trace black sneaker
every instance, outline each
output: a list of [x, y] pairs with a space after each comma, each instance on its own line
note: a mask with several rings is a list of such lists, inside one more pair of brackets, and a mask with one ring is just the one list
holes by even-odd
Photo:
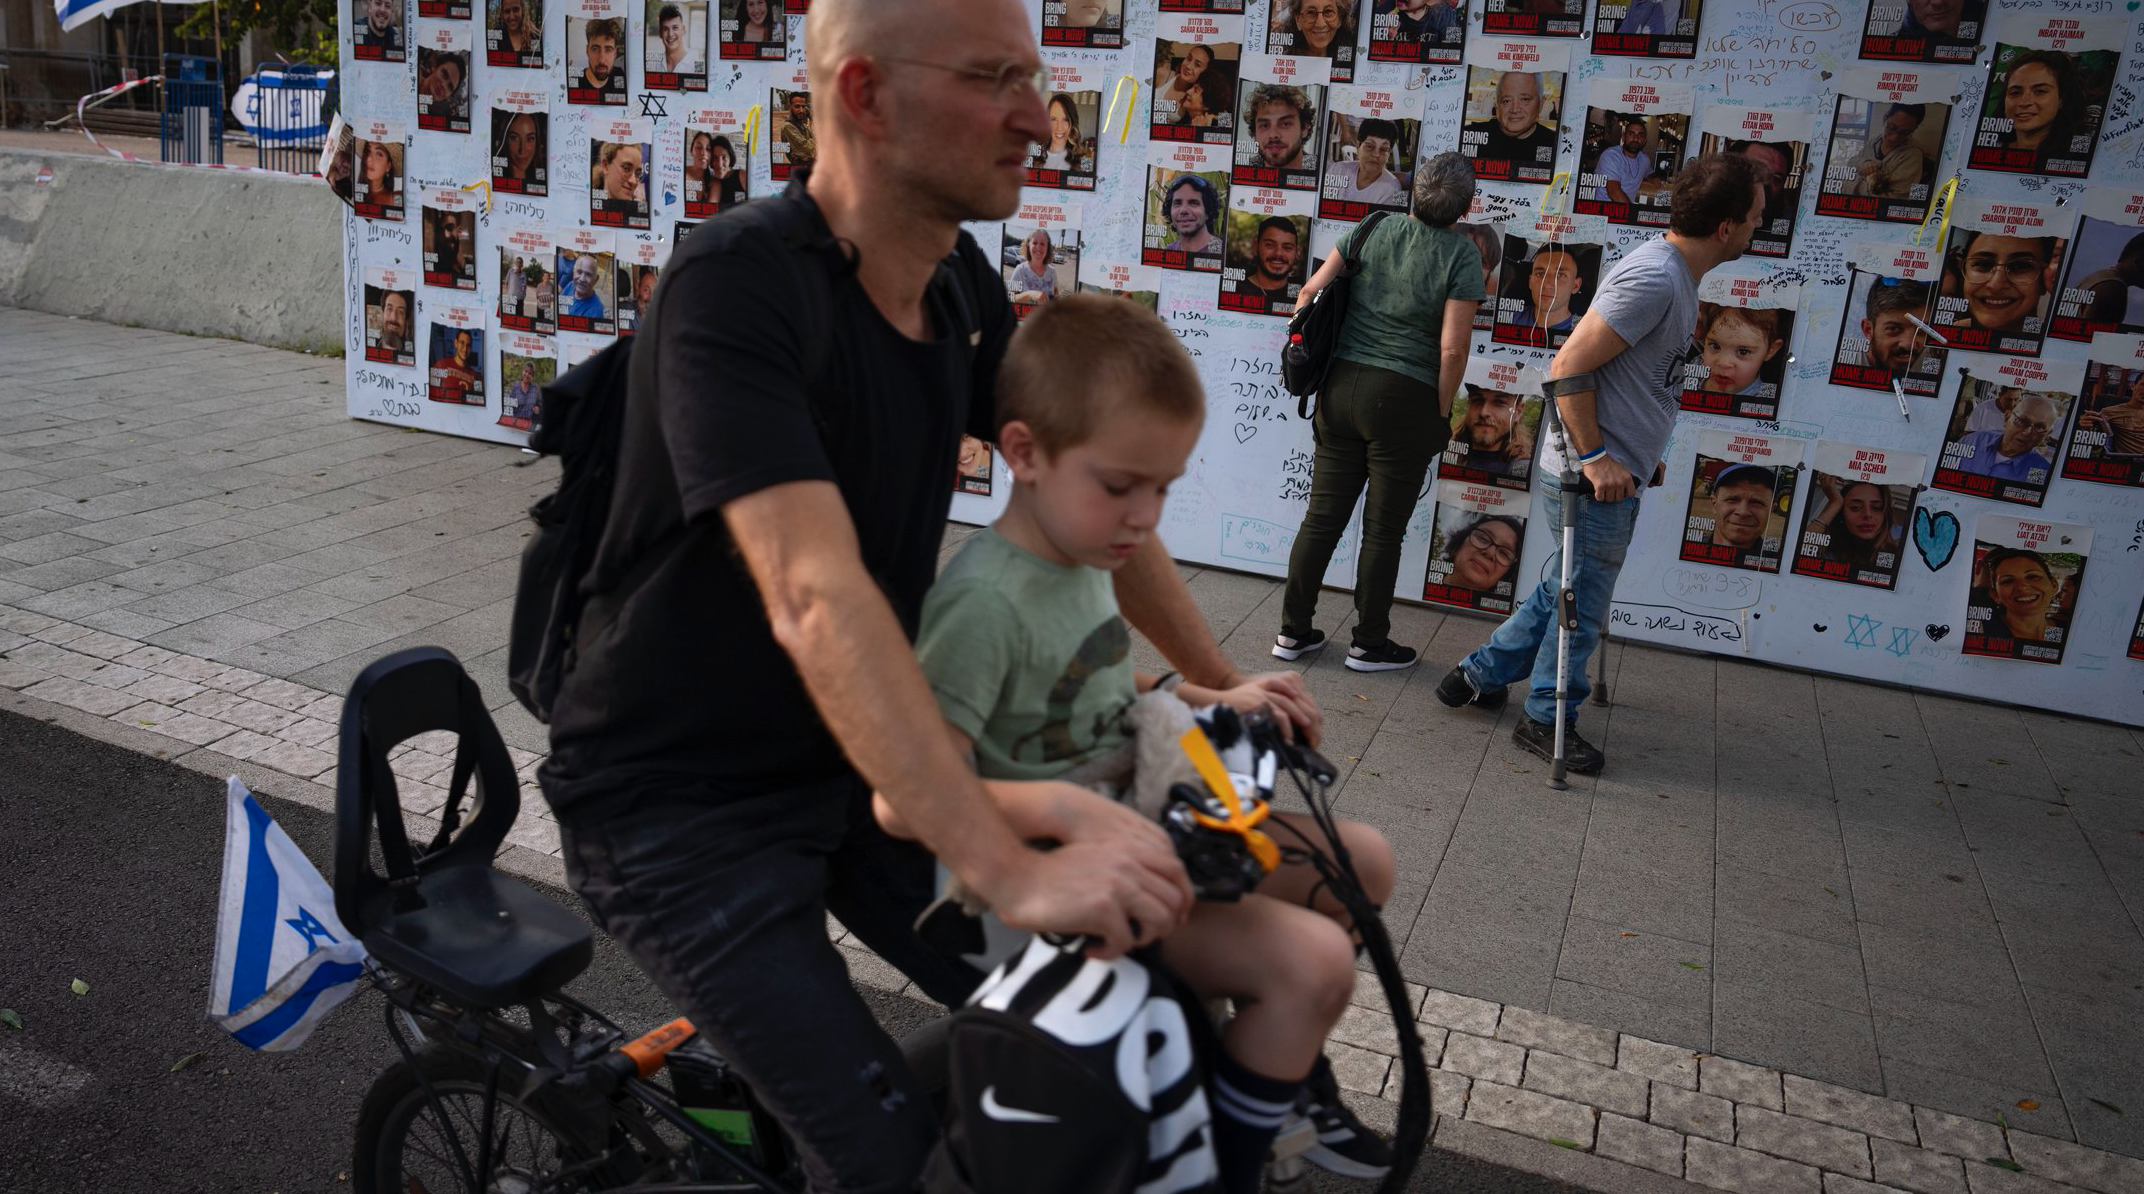
[[1418, 662], [1418, 653], [1413, 649], [1387, 641], [1374, 646], [1352, 645], [1344, 663], [1349, 669], [1361, 672], [1376, 672], [1410, 668]]
[[1337, 1176], [1371, 1180], [1381, 1179], [1388, 1173], [1393, 1162], [1393, 1149], [1385, 1139], [1361, 1122], [1340, 1098], [1336, 1080], [1329, 1063], [1322, 1055], [1306, 1082], [1301, 1109], [1317, 1132], [1317, 1143], [1304, 1154], [1304, 1159]]
[[1440, 682], [1435, 695], [1446, 706], [1454, 708], [1472, 706], [1488, 711], [1499, 711], [1507, 701], [1507, 689], [1501, 686], [1491, 690], [1484, 690], [1478, 687], [1471, 676], [1460, 666], [1455, 666]]
[[[1568, 772], [1583, 775], [1598, 775], [1605, 766], [1605, 754], [1578, 734], [1575, 727], [1567, 727], [1565, 733], [1565, 761]], [[1555, 741], [1554, 726], [1550, 723], [1538, 722], [1526, 716], [1520, 718], [1513, 731], [1512, 741], [1519, 746], [1545, 759], [1553, 760]]]
[[1292, 636], [1284, 632], [1277, 636], [1271, 654], [1280, 659], [1292, 661], [1320, 650], [1327, 645], [1327, 636], [1321, 631], [1312, 629], [1300, 636]]

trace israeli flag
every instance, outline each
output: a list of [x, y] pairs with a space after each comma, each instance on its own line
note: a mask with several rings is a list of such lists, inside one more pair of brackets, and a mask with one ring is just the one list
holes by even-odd
[[281, 1051], [299, 1047], [322, 1018], [354, 993], [368, 953], [339, 923], [330, 885], [235, 775], [228, 780], [226, 845], [209, 1016], [241, 1042], [258, 1050]]
[[[108, 16], [114, 11], [140, 1], [136, 0], [53, 0], [62, 31], [70, 31], [99, 16]], [[179, 0], [167, 0], [175, 3]]]

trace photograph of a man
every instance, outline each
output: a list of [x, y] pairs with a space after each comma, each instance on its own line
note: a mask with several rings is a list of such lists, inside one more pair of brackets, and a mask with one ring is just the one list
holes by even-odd
[[502, 369], [516, 380], [507, 391], [502, 402], [502, 424], [526, 430], [532, 427], [540, 406], [540, 388], [537, 358], [517, 357], [502, 353]]
[[1771, 468], [1741, 463], [1721, 470], [1711, 482], [1709, 499], [1712, 528], [1708, 542], [1717, 546], [1732, 548], [1739, 554], [1760, 553], [1773, 512], [1774, 496], [1778, 482], [1778, 474]]
[[811, 97], [806, 91], [785, 91], [777, 89], [773, 92], [774, 106], [781, 114], [775, 130], [772, 161], [773, 177], [777, 180], [784, 180], [816, 160], [817, 148], [812, 122]]
[[1316, 160], [1311, 150], [1317, 112], [1312, 96], [1304, 87], [1269, 82], [1256, 85], [1246, 93], [1238, 129], [1239, 140], [1235, 155], [1237, 182], [1297, 189], [1313, 189], [1317, 184]]
[[1179, 269], [1220, 271], [1225, 247], [1221, 227], [1226, 202], [1221, 188], [1227, 175], [1178, 172], [1154, 166], [1155, 183], [1150, 188], [1143, 263]]
[[1644, 116], [1632, 114], [1611, 118], [1620, 128], [1620, 135], [1613, 145], [1604, 145], [1590, 164], [1582, 164], [1581, 171], [1588, 182], [1581, 186], [1581, 197], [1626, 207], [1639, 203], [1642, 184], [1654, 174], [1655, 164], [1648, 150], [1649, 130]]
[[1438, 466], [1439, 479], [1479, 481], [1523, 489], [1530, 477], [1537, 432], [1543, 412], [1543, 400], [1537, 395], [1526, 395], [1469, 382], [1463, 385], [1453, 413], [1451, 439]]
[[[1303, 248], [1308, 224], [1307, 218], [1274, 215], [1261, 218], [1246, 212], [1233, 212], [1226, 290], [1223, 308], [1281, 315], [1291, 315], [1308, 271]], [[1241, 236], [1246, 242], [1240, 246], [1234, 242]]]
[[367, 361], [409, 366], [414, 364], [413, 325], [414, 291], [388, 288], [384, 285], [368, 283], [366, 290], [367, 341], [365, 355]]
[[2120, 456], [2144, 457], [2144, 370], [2127, 371], [2113, 370], [2126, 383], [2118, 387], [2109, 386], [2103, 391], [2106, 396], [2119, 396], [2117, 401], [2103, 401], [2102, 405], [2083, 411], [2079, 419], [2079, 427], [2105, 436], [2104, 454]]
[[[1664, 461], [1676, 424], [1677, 400], [1667, 389], [1689, 349], [1698, 314], [1698, 281], [1716, 267], [1743, 255], [1761, 219], [1764, 197], [1756, 166], [1737, 155], [1706, 154], [1689, 162], [1674, 189], [1669, 232], [1627, 251], [1602, 280], [1579, 326], [1550, 364], [1550, 379], [1569, 382], [1556, 396], [1564, 436], [1544, 446], [1536, 515], [1555, 528], [1568, 516], [1587, 549], [1571, 562], [1578, 628], [1566, 638], [1565, 760], [1571, 772], [1597, 775], [1605, 765], [1605, 752], [1582, 737], [1572, 723], [1591, 691], [1586, 668], [1604, 626], [1625, 550], [1636, 528], [1639, 489], [1664, 480]], [[1525, 714], [1512, 731], [1515, 746], [1544, 758], [1553, 755], [1558, 708], [1559, 637], [1552, 629], [1561, 600], [1561, 559], [1552, 554], [1521, 607], [1443, 679], [1435, 693], [1446, 706], [1501, 710], [1510, 684], [1526, 681]], [[1590, 496], [1565, 495], [1557, 481], [1567, 459], [1591, 484]]]
[[599, 284], [602, 279], [602, 264], [597, 253], [585, 252], [575, 256], [563, 250], [560, 273], [571, 278], [569, 299], [564, 314], [573, 318], [600, 321], [609, 318], [609, 303], [606, 296], [599, 292]]
[[1953, 458], [1964, 472], [2010, 481], [2045, 483], [2053, 468], [2054, 449], [2049, 440], [2060, 423], [2066, 396], [2007, 387], [2009, 400], [2007, 412], [1999, 428], [1968, 432], [1946, 446], [1945, 458]]
[[541, 68], [544, 64], [541, 0], [491, 0], [487, 7], [486, 44], [488, 65], [518, 68]]
[[568, 97], [569, 103], [593, 105], [623, 105], [626, 101], [627, 56], [624, 45], [624, 21], [616, 18], [583, 19], [569, 16], [567, 20], [570, 51]]
[[1478, 109], [1477, 95], [1487, 94], [1487, 118], [1471, 120], [1462, 126], [1460, 151], [1472, 160], [1478, 178], [1548, 182], [1554, 173], [1557, 139], [1556, 127], [1544, 121], [1553, 121], [1558, 107], [1551, 93], [1561, 94], [1563, 72], [1498, 71], [1477, 67], [1470, 69], [1468, 114]]
[[354, 0], [354, 45], [356, 57], [363, 60], [405, 61], [405, 47], [404, 0]]
[[1543, 243], [1535, 245], [1520, 237], [1506, 235], [1503, 257], [1505, 263], [1494, 325], [1495, 340], [1546, 348], [1560, 345], [1575, 330], [1589, 301], [1602, 253], [1602, 245], [1577, 243]]
[[1908, 393], [1933, 393], [1933, 380], [1939, 377], [1944, 350], [1934, 347], [1922, 325], [1930, 316], [1931, 285], [1856, 271], [1860, 306], [1858, 318], [1847, 321], [1835, 359], [1833, 383], [1888, 390], [1891, 379], [1919, 378], [1920, 385], [1906, 384]]
[[2099, 332], [2135, 333], [2144, 330], [2144, 235], [2134, 223], [2125, 224], [2088, 215], [2082, 219], [2071, 251], [2067, 277], [2057, 292], [2056, 314], [2049, 331], [2057, 338], [2086, 341]]
[[2113, 485], [2144, 486], [2144, 369], [2128, 368], [2129, 362], [2094, 361], [2089, 364], [2079, 398], [2080, 407], [2062, 469], [2062, 477]]
[[433, 353], [429, 373], [429, 396], [432, 401], [481, 406], [485, 404], [485, 392], [481, 375], [481, 331], [470, 328], [434, 323], [432, 327]]
[[1930, 156], [1916, 141], [1915, 135], [1927, 119], [1927, 105], [1893, 103], [1886, 111], [1881, 129], [1849, 163], [1854, 175], [1852, 194], [1882, 198], [1904, 198], [1925, 178]]
[[[2068, 389], [2020, 387], [2014, 379], [1991, 380], [1968, 372], [1961, 382], [1931, 484], [1934, 488], [2035, 507], [2043, 504], [2050, 481], [2055, 475], [2061, 429], [2066, 425], [2074, 393]], [[2050, 379], [2053, 384], [2081, 384]]]
[[649, 0], [650, 16], [647, 23], [644, 48], [647, 85], [657, 90], [705, 91], [706, 87], [707, 0]]
[[1934, 190], [1932, 184], [1950, 117], [1950, 105], [1917, 100], [1905, 102], [1865, 98], [1843, 93], [1835, 100], [1832, 127], [1816, 205], [1817, 214], [1897, 222], [1920, 222], [1926, 215]]

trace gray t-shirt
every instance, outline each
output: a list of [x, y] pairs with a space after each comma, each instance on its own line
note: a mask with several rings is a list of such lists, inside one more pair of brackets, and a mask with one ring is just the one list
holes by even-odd
[[[1626, 255], [1608, 273], [1591, 302], [1589, 314], [1598, 314], [1630, 348], [1597, 369], [1596, 411], [1608, 454], [1645, 484], [1666, 454], [1679, 405], [1683, 363], [1696, 351], [1693, 340], [1698, 312], [1697, 284], [1680, 251], [1663, 237], [1645, 244]], [[1544, 468], [1552, 475], [1562, 470], [1559, 448], [1553, 437], [1544, 451]]]

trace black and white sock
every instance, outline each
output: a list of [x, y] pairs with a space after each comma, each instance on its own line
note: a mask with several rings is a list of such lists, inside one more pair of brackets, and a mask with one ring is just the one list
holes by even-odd
[[1224, 1051], [1217, 1057], [1213, 1081], [1214, 1141], [1224, 1194], [1254, 1194], [1259, 1189], [1265, 1161], [1277, 1132], [1294, 1107], [1304, 1082], [1271, 1078], [1247, 1069]]

